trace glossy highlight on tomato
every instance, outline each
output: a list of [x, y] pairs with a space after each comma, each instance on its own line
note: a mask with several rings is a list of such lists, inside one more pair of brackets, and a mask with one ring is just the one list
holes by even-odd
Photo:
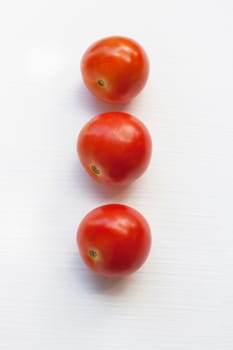
[[78, 227], [76, 239], [80, 255], [86, 265], [92, 270], [98, 274], [108, 277], [122, 277], [132, 273], [141, 267], [148, 257], [151, 246], [151, 233], [150, 228], [145, 218], [136, 210], [128, 206], [120, 204], [108, 204], [94, 209], [85, 216]]
[[97, 41], [88, 48], [81, 59], [81, 72], [83, 80], [87, 88], [98, 98], [109, 103], [125, 103], [129, 101], [134, 97], [142, 90], [146, 83], [149, 75], [149, 60], [146, 53], [139, 43], [132, 39], [120, 36], [111, 36]]
[[128, 185], [134, 181], [144, 173], [148, 166], [151, 158], [152, 150], [152, 141], [148, 130], [142, 122], [137, 118], [130, 114], [122, 112], [106, 112], [98, 115], [91, 119], [80, 131], [77, 142], [77, 152], [82, 165], [90, 176], [96, 181], [107, 185], [118, 186], [123, 186]]

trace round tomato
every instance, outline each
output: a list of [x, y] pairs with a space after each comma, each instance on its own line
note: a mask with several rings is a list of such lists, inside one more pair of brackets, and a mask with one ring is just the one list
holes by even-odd
[[98, 41], [91, 45], [84, 54], [81, 60], [81, 71], [84, 83], [93, 94], [100, 99], [110, 103], [124, 103], [130, 100], [142, 90], [148, 78], [149, 72], [149, 61], [147, 55], [142, 47], [135, 41], [129, 38], [118, 36], [111, 36]]
[[148, 166], [151, 157], [152, 145], [151, 137], [147, 129], [141, 121], [135, 117], [129, 114], [121, 112], [109, 112], [98, 115], [88, 122], [82, 129], [79, 134], [77, 144], [77, 151], [82, 164], [90, 176], [99, 182], [109, 185], [128, 185], [142, 175]]
[[98, 274], [109, 277], [122, 277], [131, 273], [138, 269], [145, 261], [149, 253], [151, 245], [151, 237], [150, 228], [145, 218], [139, 212], [132, 208], [125, 205], [117, 204], [109, 204], [97, 208], [88, 213], [79, 225], [77, 233], [77, 242], [80, 254], [83, 260], [89, 268], [93, 270]]

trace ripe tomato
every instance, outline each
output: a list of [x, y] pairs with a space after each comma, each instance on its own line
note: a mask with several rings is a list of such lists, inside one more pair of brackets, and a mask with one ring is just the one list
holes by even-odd
[[149, 72], [149, 61], [147, 55], [142, 47], [135, 41], [129, 38], [118, 36], [111, 36], [98, 41], [91, 45], [84, 54], [81, 60], [81, 71], [84, 83], [93, 94], [100, 99], [110, 103], [124, 103], [130, 100], [142, 90], [148, 78]]
[[141, 121], [135, 117], [129, 114], [121, 112], [108, 112], [96, 116], [85, 125], [80, 132], [77, 143], [77, 151], [82, 164], [90, 176], [99, 182], [110, 185], [128, 185], [144, 173], [150, 161], [152, 148], [152, 143], [150, 135], [147, 129]]
[[145, 261], [149, 253], [151, 245], [151, 237], [150, 228], [146, 220], [139, 212], [132, 208], [125, 205], [117, 204], [109, 204], [97, 208], [88, 213], [79, 225], [77, 233], [77, 242], [80, 254], [83, 260], [87, 266], [98, 274], [109, 277], [122, 277], [131, 273], [138, 269]]

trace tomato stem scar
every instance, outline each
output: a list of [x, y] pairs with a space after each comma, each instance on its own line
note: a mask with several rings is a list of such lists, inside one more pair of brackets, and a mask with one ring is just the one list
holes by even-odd
[[97, 252], [95, 250], [91, 249], [88, 251], [88, 252], [90, 256], [90, 257], [95, 258], [97, 257]]
[[96, 175], [100, 175], [101, 173], [99, 169], [96, 165], [91, 165], [91, 169]]
[[98, 83], [101, 87], [105, 86], [105, 84], [104, 80], [100, 79], [99, 78]]

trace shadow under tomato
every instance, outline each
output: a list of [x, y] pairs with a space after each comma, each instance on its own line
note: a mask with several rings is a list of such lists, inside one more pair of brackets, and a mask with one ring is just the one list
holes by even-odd
[[72, 264], [79, 267], [74, 269], [75, 274], [75, 278], [78, 279], [78, 283], [81, 283], [84, 287], [86, 289], [96, 293], [112, 295], [113, 296], [117, 295], [123, 292], [130, 284], [131, 276], [127, 276], [123, 278], [111, 278], [105, 277], [98, 275], [93, 271], [92, 271], [87, 267], [85, 265], [82, 261], [77, 252], [77, 253], [73, 258]]
[[131, 192], [135, 190], [134, 189], [135, 183], [125, 186], [111, 186], [105, 185], [96, 181], [89, 176], [79, 163], [77, 158], [77, 163], [73, 167], [73, 172], [72, 170], [74, 181], [78, 189], [79, 184], [82, 184], [82, 188], [84, 188], [86, 193], [99, 201], [107, 201], [111, 200], [118, 201], [124, 201], [124, 199], [129, 197]]
[[77, 88], [77, 95], [76, 93], [78, 103], [90, 110], [90, 118], [101, 113], [109, 112], [114, 111], [120, 111], [127, 112], [133, 103], [133, 100], [126, 103], [113, 103], [115, 104], [105, 102], [100, 100], [96, 97], [81, 83], [80, 83]]

